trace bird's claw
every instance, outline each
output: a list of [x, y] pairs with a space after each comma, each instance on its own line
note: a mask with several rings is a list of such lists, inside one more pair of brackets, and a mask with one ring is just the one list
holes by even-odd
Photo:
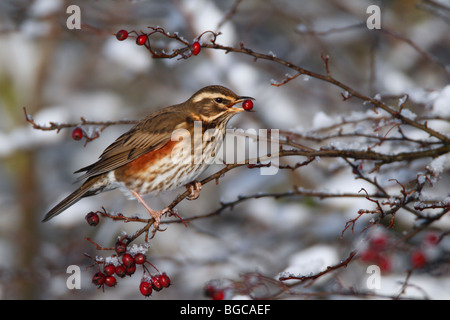
[[195, 200], [199, 197], [202, 186], [201, 182], [197, 181], [193, 181], [193, 182], [189, 184], [186, 186], [190, 192], [190, 193], [187, 197], [188, 200]]

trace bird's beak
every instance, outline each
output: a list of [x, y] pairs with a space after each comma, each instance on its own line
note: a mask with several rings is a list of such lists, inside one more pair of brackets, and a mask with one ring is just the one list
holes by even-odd
[[237, 102], [242, 102], [246, 100], [255, 100], [255, 98], [246, 96], [240, 96], [239, 98], [238, 96]]
[[[236, 100], [236, 101], [231, 104], [230, 107], [233, 111], [237, 112], [241, 112], [245, 110], [244, 109], [235, 107], [236, 104], [243, 102], [247, 100], [255, 100], [255, 98], [247, 96], [239, 96]], [[232, 107], [234, 108], [231, 108]]]

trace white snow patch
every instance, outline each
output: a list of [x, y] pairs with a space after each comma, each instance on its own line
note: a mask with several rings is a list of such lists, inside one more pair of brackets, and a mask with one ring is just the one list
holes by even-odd
[[401, 111], [401, 115], [405, 117], [406, 118], [413, 120], [418, 116], [410, 110], [408, 109], [402, 109]]
[[103, 53], [107, 59], [121, 65], [124, 69], [137, 74], [143, 73], [147, 73], [151, 67], [153, 62], [149, 57], [148, 51], [144, 50], [144, 48], [135, 45], [134, 41], [118, 41], [114, 37], [110, 37], [105, 43], [103, 49]]
[[325, 270], [329, 266], [335, 265], [339, 260], [337, 252], [335, 248], [331, 246], [321, 245], [317, 245], [301, 251], [292, 255], [288, 263], [288, 267], [284, 269], [282, 273], [283, 275], [290, 274], [298, 276], [309, 276], [320, 272]]
[[430, 163], [427, 168], [431, 171], [432, 171], [434, 175], [438, 176], [449, 166], [449, 162], [448, 155], [447, 153], [436, 158], [432, 161]]
[[63, 6], [63, 1], [59, 0], [37, 0], [33, 2], [29, 10], [29, 12], [32, 16], [37, 17], [44, 17], [61, 10], [62, 4]]
[[313, 129], [318, 129], [331, 126], [335, 124], [335, 120], [324, 112], [323, 111], [319, 111], [321, 112], [316, 113], [313, 119]]
[[450, 85], [445, 86], [435, 100], [433, 106], [433, 113], [437, 115], [439, 115], [443, 117], [447, 117], [450, 116]]

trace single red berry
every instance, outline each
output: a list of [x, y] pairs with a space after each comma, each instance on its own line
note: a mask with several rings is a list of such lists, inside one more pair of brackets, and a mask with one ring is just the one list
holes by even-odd
[[147, 35], [143, 34], [139, 35], [136, 39], [136, 44], [141, 46], [145, 44], [146, 43], [148, 38]]
[[167, 275], [166, 273], [163, 273], [158, 276], [159, 283], [164, 287], [166, 288], [171, 285], [170, 280], [170, 279]]
[[135, 273], [136, 269], [136, 265], [137, 264], [133, 263], [132, 264], [126, 267], [126, 274], [130, 276]]
[[391, 270], [391, 268], [392, 266], [390, 258], [385, 256], [380, 256], [376, 262], [379, 267], [381, 271], [386, 272], [392, 271]]
[[97, 272], [93, 277], [92, 279], [92, 283], [98, 286], [104, 285], [106, 278], [105, 274], [101, 272]]
[[139, 253], [134, 256], [134, 263], [139, 264], [144, 264], [146, 260], [146, 256], [142, 253]]
[[122, 41], [128, 38], [128, 31], [124, 30], [119, 30], [121, 31], [118, 31], [115, 35], [117, 39], [117, 40]]
[[115, 250], [118, 255], [120, 255], [126, 252], [127, 248], [126, 244], [123, 242], [119, 240], [115, 243]]
[[210, 285], [212, 284], [208, 284], [204, 287], [203, 291], [204, 289], [204, 295], [207, 297], [211, 297], [213, 293], [215, 290], [214, 286]]
[[147, 297], [151, 295], [153, 290], [152, 287], [151, 281], [145, 280], [147, 281], [141, 281], [139, 288], [142, 295], [145, 295], [143, 296]]
[[216, 287], [211, 284], [207, 284], [204, 289], [204, 292], [206, 296], [211, 298], [213, 300], [222, 300], [225, 298], [225, 294], [224, 290]]
[[103, 269], [103, 273], [107, 276], [109, 276], [113, 275], [116, 271], [116, 267], [112, 264], [109, 264], [105, 265]]
[[155, 291], [159, 291], [163, 289], [163, 287], [159, 280], [159, 275], [156, 275], [152, 276], [151, 280], [152, 286]]
[[97, 226], [99, 222], [99, 217], [97, 213], [93, 212], [89, 212], [85, 217], [85, 218], [87, 222], [90, 226]]
[[125, 267], [127, 267], [133, 264], [134, 264], [134, 260], [132, 256], [130, 255], [132, 254], [127, 253], [122, 256], [122, 263], [123, 263]]
[[115, 271], [117, 276], [121, 278], [125, 277], [127, 273], [126, 271], [127, 271], [125, 266], [121, 265], [120, 265], [118, 266], [117, 266]]
[[413, 267], [416, 268], [422, 268], [427, 262], [427, 260], [425, 254], [421, 251], [415, 251], [411, 256], [411, 262]]
[[199, 42], [197, 41], [192, 44], [192, 48], [191, 51], [193, 55], [197, 55], [199, 54], [201, 50], [201, 46]]
[[105, 285], [109, 287], [114, 287], [116, 285], [117, 281], [115, 277], [113, 276], [107, 276], [105, 279]]
[[437, 233], [433, 232], [428, 232], [430, 233], [427, 233], [424, 240], [426, 244], [433, 246], [434, 246], [438, 245], [439, 241], [439, 235]]
[[225, 296], [225, 292], [222, 290], [216, 290], [213, 294], [211, 298], [213, 299], [211, 300], [224, 300]]
[[377, 234], [379, 235], [375, 235], [370, 241], [372, 246], [378, 250], [384, 250], [388, 242], [388, 238], [387, 235], [383, 234]]
[[83, 135], [83, 131], [81, 127], [79, 126], [77, 126], [77, 128], [76, 126], [72, 132], [72, 138], [77, 141], [81, 140], [82, 139], [84, 134]]
[[253, 109], [253, 102], [250, 100], [245, 100], [242, 105], [242, 106], [245, 111], [249, 111]]
[[367, 263], [370, 262], [374, 262], [378, 257], [378, 253], [371, 248], [365, 250], [361, 253], [360, 257], [362, 261]]

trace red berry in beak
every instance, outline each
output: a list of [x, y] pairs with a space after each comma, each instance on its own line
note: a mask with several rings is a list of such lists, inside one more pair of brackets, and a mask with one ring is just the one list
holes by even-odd
[[242, 106], [245, 111], [249, 111], [253, 109], [253, 102], [250, 100], [245, 100], [242, 105]]

